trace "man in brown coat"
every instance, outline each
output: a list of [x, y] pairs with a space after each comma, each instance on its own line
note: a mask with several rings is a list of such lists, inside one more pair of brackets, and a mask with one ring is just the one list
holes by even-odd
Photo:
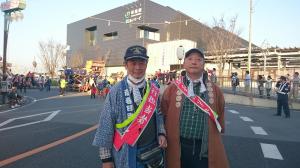
[[167, 160], [167, 168], [228, 168], [229, 166], [220, 133], [224, 131], [224, 107], [225, 103], [223, 94], [219, 88], [212, 82], [207, 80], [207, 74], [204, 70], [204, 55], [203, 51], [196, 49], [190, 49], [185, 55], [183, 66], [186, 71], [186, 75], [181, 79], [169, 85], [163, 93], [161, 107], [166, 119], [165, 123], [167, 135], [168, 144], [166, 156]]

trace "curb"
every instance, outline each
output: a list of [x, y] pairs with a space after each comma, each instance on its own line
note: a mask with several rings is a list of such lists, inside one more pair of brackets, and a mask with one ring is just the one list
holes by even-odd
[[[226, 93], [224, 93], [225, 102], [227, 103], [245, 105], [249, 106], [262, 107], [273, 108], [277, 108], [277, 100], [271, 99], [260, 98], [252, 97], [248, 97], [239, 95], [235, 95]], [[289, 105], [291, 110], [300, 110], [300, 103], [295, 102], [291, 102]]]

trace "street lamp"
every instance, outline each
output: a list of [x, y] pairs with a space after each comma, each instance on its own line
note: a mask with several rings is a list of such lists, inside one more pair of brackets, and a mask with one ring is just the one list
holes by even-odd
[[12, 1], [8, 1], [1, 3], [1, 9], [3, 13], [4, 11], [4, 31], [3, 56], [3, 79], [5, 80], [7, 76], [6, 75], [6, 62], [7, 44], [9, 28], [10, 23], [15, 20], [17, 21], [23, 19], [23, 15], [20, 11], [24, 9], [25, 9], [26, 5], [25, 0], [10, 0]]
[[37, 62], [36, 62], [34, 58], [34, 62], [33, 60], [32, 64], [34, 68], [34, 73], [36, 73]]
[[179, 59], [180, 63], [180, 67], [179, 67], [181, 71], [181, 61], [184, 57], [184, 48], [181, 44], [177, 49], [177, 58]]
[[[4, 11], [4, 31], [3, 50], [3, 68], [2, 72], [3, 76], [3, 81], [6, 81], [7, 76], [6, 71], [6, 62], [7, 44], [9, 28], [10, 23], [15, 20], [19, 20], [23, 19], [23, 15], [20, 11], [26, 8], [26, 4], [25, 0], [9, 0], [11, 1], [6, 0], [6, 2], [1, 3], [1, 9], [3, 13]], [[8, 90], [2, 90], [3, 98], [2, 102], [5, 103], [5, 99], [6, 91]]]

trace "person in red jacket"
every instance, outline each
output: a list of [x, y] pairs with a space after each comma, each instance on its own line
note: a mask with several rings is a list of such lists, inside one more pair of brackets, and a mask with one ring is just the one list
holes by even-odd
[[165, 117], [166, 137], [167, 137], [168, 145], [166, 153], [166, 167], [173, 168], [228, 168], [229, 165], [221, 136], [225, 129], [224, 118], [224, 109], [225, 103], [223, 94], [219, 87], [211, 81], [208, 80], [208, 75], [204, 68], [205, 61], [204, 56], [204, 52], [198, 49], [190, 49], [185, 55], [183, 66], [186, 72], [183, 77], [170, 84], [164, 91], [161, 102], [161, 109]]
[[92, 84], [91, 89], [91, 99], [94, 98], [95, 99], [96, 98], [97, 88], [96, 89], [95, 84]]

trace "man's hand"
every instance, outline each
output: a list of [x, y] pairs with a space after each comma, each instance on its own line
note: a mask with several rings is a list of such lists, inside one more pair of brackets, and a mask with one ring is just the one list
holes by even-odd
[[168, 147], [167, 146], [167, 141], [165, 136], [163, 135], [159, 135], [158, 139], [159, 143], [159, 147], [164, 148]]
[[114, 168], [113, 162], [105, 162], [104, 164], [103, 162], [102, 168]]

